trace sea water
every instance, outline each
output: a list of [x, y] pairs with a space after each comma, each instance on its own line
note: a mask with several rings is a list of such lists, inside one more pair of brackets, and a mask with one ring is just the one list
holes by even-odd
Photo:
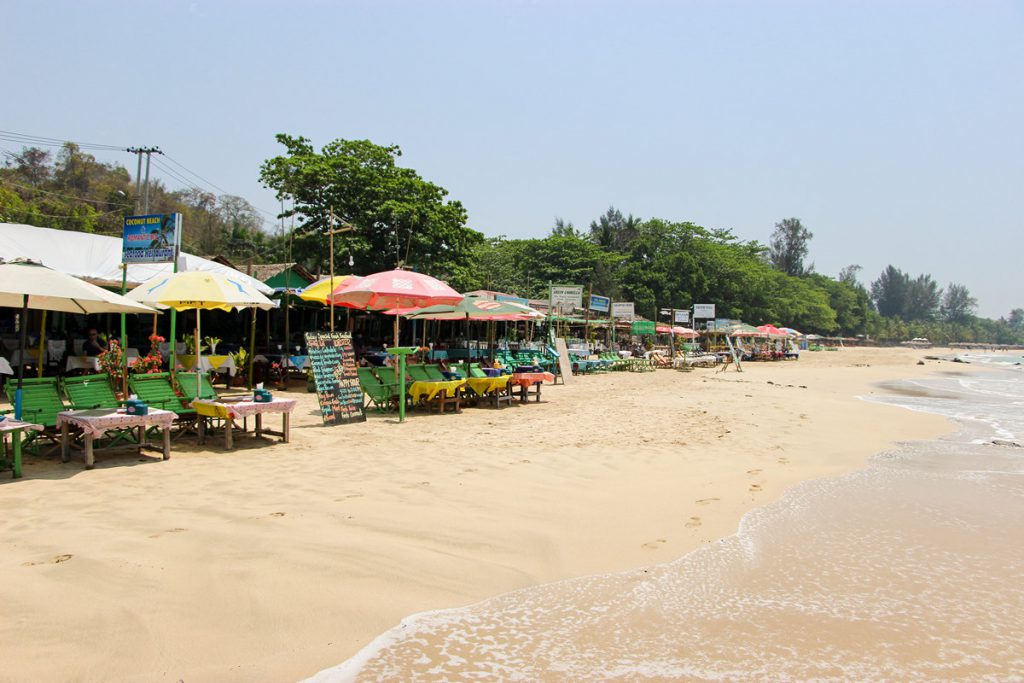
[[1024, 449], [1012, 445], [1024, 435], [1024, 375], [1011, 361], [986, 359], [1007, 369], [997, 373], [952, 372], [929, 379], [891, 384], [889, 394], [870, 398], [901, 408], [947, 415], [957, 422], [956, 434], [933, 443], [907, 443], [873, 458], [867, 468], [843, 477], [797, 484], [777, 502], [746, 514], [736, 534], [664, 565], [617, 574], [582, 578], [516, 591], [464, 608], [413, 615], [374, 641], [350, 661], [316, 675], [312, 681], [379, 680], [537, 680], [554, 681], [633, 680], [1024, 680]]

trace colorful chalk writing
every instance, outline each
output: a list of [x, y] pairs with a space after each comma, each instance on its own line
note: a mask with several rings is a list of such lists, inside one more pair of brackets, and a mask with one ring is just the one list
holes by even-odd
[[308, 350], [310, 366], [312, 371], [324, 424], [341, 424], [360, 421], [365, 421], [362, 392], [359, 385], [352, 343], [350, 335], [337, 333], [306, 333], [305, 337]]

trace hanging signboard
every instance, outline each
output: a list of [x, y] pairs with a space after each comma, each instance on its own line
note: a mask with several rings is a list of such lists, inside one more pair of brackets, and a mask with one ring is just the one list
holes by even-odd
[[552, 285], [550, 288], [550, 298], [551, 306], [569, 310], [582, 307], [583, 286], [571, 285]]
[[615, 302], [611, 304], [612, 317], [629, 319], [635, 317], [634, 302]]
[[125, 217], [123, 225], [123, 249], [122, 262], [127, 264], [136, 263], [161, 263], [174, 261], [181, 223], [181, 214], [159, 214]]
[[600, 312], [609, 312], [611, 304], [610, 298], [596, 295], [591, 295], [590, 300], [590, 310]]
[[690, 310], [675, 310], [675, 318], [674, 322], [679, 323], [688, 323], [690, 319]]
[[325, 424], [343, 424], [353, 422], [361, 422], [366, 420], [363, 403], [362, 391], [359, 384], [351, 336], [346, 334], [334, 333], [305, 333], [310, 365], [314, 380], [323, 420]]
[[694, 304], [693, 309], [693, 315], [694, 319], [710, 319], [715, 318], [715, 304]]
[[654, 321], [634, 321], [631, 325], [631, 334], [638, 335], [652, 335], [656, 333], [656, 325]]

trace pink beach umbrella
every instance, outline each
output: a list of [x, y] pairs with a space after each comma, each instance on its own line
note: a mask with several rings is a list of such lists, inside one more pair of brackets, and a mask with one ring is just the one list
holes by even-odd
[[463, 300], [463, 296], [443, 282], [425, 274], [402, 270], [393, 270], [372, 274], [352, 282], [347, 282], [341, 287], [335, 289], [332, 297], [336, 305], [347, 305], [355, 308], [378, 311], [390, 309], [417, 308], [441, 304], [456, 304]]
[[[424, 274], [405, 270], [393, 270], [376, 273], [351, 282], [346, 282], [344, 286], [334, 290], [332, 297], [335, 304], [368, 310], [383, 311], [390, 309], [412, 309], [441, 304], [458, 304], [465, 297], [440, 280]], [[395, 347], [399, 340], [399, 316], [395, 314], [394, 325]]]

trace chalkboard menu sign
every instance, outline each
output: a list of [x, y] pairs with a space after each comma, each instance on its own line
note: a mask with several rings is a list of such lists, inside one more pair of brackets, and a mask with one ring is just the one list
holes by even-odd
[[365, 420], [362, 393], [359, 384], [355, 359], [350, 335], [337, 333], [306, 333], [305, 337], [313, 376], [323, 419], [325, 424], [340, 424]]

